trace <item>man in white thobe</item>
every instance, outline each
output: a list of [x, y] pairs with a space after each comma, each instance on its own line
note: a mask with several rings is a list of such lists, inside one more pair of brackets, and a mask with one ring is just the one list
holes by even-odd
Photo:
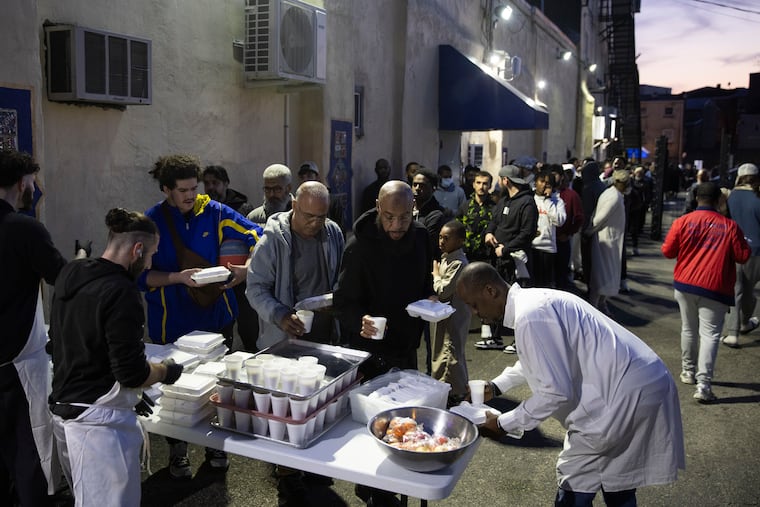
[[589, 225], [583, 232], [591, 241], [592, 268], [589, 279], [589, 302], [609, 316], [606, 298], [617, 294], [620, 286], [622, 259], [625, 237], [625, 219], [624, 194], [630, 193], [630, 175], [629, 171], [623, 169], [614, 171], [612, 176], [613, 184], [600, 195]]
[[513, 367], [506, 368], [486, 389], [486, 399], [526, 382], [534, 394], [514, 409], [499, 416], [489, 415], [481, 428], [482, 434], [498, 437], [533, 429], [550, 416], [555, 417], [567, 431], [557, 465], [558, 491], [555, 506], [590, 506], [597, 491], [602, 490], [607, 505], [636, 506], [635, 491], [637, 487], [675, 482], [677, 471], [684, 468], [683, 436], [678, 396], [672, 376], [662, 361], [644, 342], [573, 294], [550, 289], [522, 289], [516, 284], [509, 286], [489, 264], [476, 262], [463, 269], [456, 288], [459, 295], [482, 319], [500, 321], [505, 326], [514, 328], [519, 360]]

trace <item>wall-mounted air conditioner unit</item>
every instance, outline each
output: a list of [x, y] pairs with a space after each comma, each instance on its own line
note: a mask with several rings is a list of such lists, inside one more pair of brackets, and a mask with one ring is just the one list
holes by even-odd
[[69, 101], [127, 105], [140, 104], [151, 104], [152, 98], [151, 80], [152, 76], [151, 41], [144, 39], [71, 25], [58, 24], [45, 26], [46, 59], [48, 99], [52, 101]]
[[326, 12], [314, 6], [295, 0], [245, 0], [245, 28], [246, 32], [243, 62], [245, 78], [249, 86], [281, 84], [285, 81], [324, 83], [326, 75]]

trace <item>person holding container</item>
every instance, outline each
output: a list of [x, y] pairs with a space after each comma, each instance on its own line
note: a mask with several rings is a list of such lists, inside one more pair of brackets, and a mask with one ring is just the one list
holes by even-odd
[[557, 465], [558, 488], [555, 507], [591, 506], [596, 493], [601, 489], [606, 505], [636, 506], [636, 489], [643, 486], [675, 482], [679, 470], [685, 467], [684, 444], [678, 395], [673, 378], [662, 360], [640, 339], [576, 295], [552, 289], [523, 289], [517, 284], [508, 285], [493, 267], [477, 261], [464, 268], [457, 283], [457, 294], [482, 318], [499, 322], [514, 329], [519, 360], [486, 386], [485, 401], [525, 382], [531, 387], [532, 395], [513, 410], [500, 415], [486, 414], [486, 422], [479, 427], [483, 435], [498, 439], [508, 434], [518, 436], [550, 417], [556, 418], [567, 431]]
[[50, 331], [54, 372], [49, 400], [60, 459], [77, 506], [101, 506], [106, 505], [139, 506], [141, 494], [140, 455], [143, 437], [135, 412], [143, 414], [151, 411], [145, 400], [140, 402], [142, 388], [160, 382], [171, 384], [179, 378], [183, 367], [172, 362], [148, 363], [143, 338], [144, 314], [141, 298], [135, 280], [144, 269], [149, 268], [160, 238], [155, 223], [141, 213], [116, 208], [107, 212], [106, 221], [109, 231], [106, 249], [100, 258], [75, 260], [64, 267], [57, 278], [51, 312]]

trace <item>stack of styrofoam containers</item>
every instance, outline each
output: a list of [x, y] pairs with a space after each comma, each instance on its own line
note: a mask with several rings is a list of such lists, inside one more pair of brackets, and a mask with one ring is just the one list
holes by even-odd
[[175, 346], [181, 351], [198, 356], [201, 363], [216, 361], [222, 357], [228, 351], [224, 343], [224, 336], [221, 334], [202, 331], [193, 331], [178, 338], [175, 342]]
[[377, 377], [364, 384], [358, 386], [351, 391], [350, 396], [352, 418], [357, 422], [365, 424], [378, 413], [388, 409], [406, 406], [421, 406], [445, 409], [451, 385], [436, 380], [415, 370], [397, 370]]
[[207, 375], [183, 373], [174, 384], [161, 386], [162, 395], [158, 401], [159, 406], [154, 409], [154, 414], [162, 421], [180, 426], [191, 427], [203, 420], [207, 420], [214, 412], [214, 407], [209, 404], [209, 399], [216, 383], [216, 379]]

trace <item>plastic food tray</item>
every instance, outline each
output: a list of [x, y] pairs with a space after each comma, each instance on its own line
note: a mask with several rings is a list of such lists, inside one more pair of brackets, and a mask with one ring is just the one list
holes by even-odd
[[[223, 404], [218, 401], [218, 394], [213, 394], [210, 399], [211, 405], [228, 409], [234, 412], [236, 417], [238, 413], [242, 413], [263, 418], [268, 422], [271, 420], [300, 426], [305, 425], [310, 425], [317, 417], [325, 417], [324, 423], [322, 430], [306, 437], [302, 443], [295, 443], [285, 439], [281, 440], [255, 432], [253, 428], [251, 432], [238, 431], [235, 426], [227, 427], [221, 425], [216, 416], [212, 418], [211, 425], [218, 428], [255, 438], [263, 439], [297, 448], [307, 448], [315, 442], [351, 412], [348, 409], [349, 391], [361, 380], [357, 379], [356, 382], [320, 406], [312, 413], [302, 420], [294, 420], [289, 417], [278, 417], [271, 413], [264, 413], [249, 409], [244, 409], [233, 405]], [[336, 404], [336, 417], [328, 423], [325, 416], [319, 414], [327, 411], [332, 404]]]
[[370, 357], [370, 353], [363, 351], [336, 346], [321, 344], [295, 339], [290, 339], [278, 343], [260, 352], [293, 359], [303, 356], [316, 356], [319, 364], [326, 366], [325, 381], [320, 388], [307, 395], [267, 388], [260, 385], [255, 385], [224, 377], [226, 372], [218, 377], [220, 383], [243, 388], [255, 388], [264, 390], [268, 392], [287, 395], [297, 399], [310, 399], [319, 395], [324, 391], [333, 388], [337, 391], [342, 391], [358, 377], [358, 366]]
[[193, 373], [197, 375], [205, 375], [211, 377], [215, 380], [220, 375], [224, 373], [226, 369], [226, 367], [224, 363], [220, 361], [213, 361], [211, 362], [207, 362], [198, 366]]
[[213, 333], [202, 331], [192, 331], [192, 332], [178, 338], [175, 342], [175, 346], [181, 350], [200, 355], [208, 355], [224, 343], [224, 335], [217, 333]]
[[455, 312], [454, 308], [447, 304], [425, 299], [411, 303], [406, 306], [406, 310], [409, 315], [413, 317], [418, 317], [429, 322], [438, 322], [448, 317]]
[[197, 284], [205, 284], [228, 281], [227, 280], [232, 273], [226, 267], [218, 266], [217, 267], [205, 268], [191, 275], [191, 277]]

